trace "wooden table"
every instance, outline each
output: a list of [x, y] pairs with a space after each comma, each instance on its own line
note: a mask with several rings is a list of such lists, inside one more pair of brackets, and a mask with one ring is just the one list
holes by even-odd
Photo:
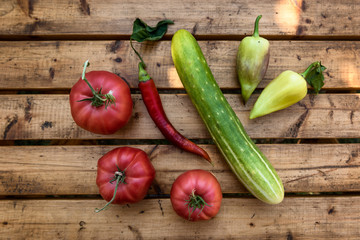
[[[359, 57], [360, 3], [355, 0], [257, 1], [235, 0], [183, 0], [179, 1], [59, 0], [6, 0], [0, 2], [0, 131], [1, 135], [0, 148], [0, 239], [327, 239], [360, 239], [360, 144]], [[237, 180], [212, 142], [210, 136], [183, 88], [172, 62], [170, 50], [171, 37], [179, 28], [185, 28], [196, 36], [215, 77], [247, 131], [273, 164], [283, 181], [286, 192], [285, 200], [280, 205], [267, 205], [250, 196]], [[68, 100], [71, 87], [80, 77], [83, 62], [88, 59], [92, 62], [89, 70], [105, 70], [113, 72], [124, 78], [131, 87], [134, 104], [133, 115], [128, 125], [112, 136], [95, 135], [79, 128], [72, 119]], [[104, 204], [95, 182], [98, 159], [112, 148], [126, 145], [145, 149], [157, 171], [155, 180], [146, 199], [136, 204], [122, 206], [114, 205], [106, 211], [96, 214], [93, 209]], [[165, 18], [174, 20], [162, 42], [135, 44], [147, 63], [149, 72], [155, 80], [169, 118], [181, 133], [200, 144], [207, 150], [215, 163], [214, 167], [198, 157], [175, 148], [166, 141], [149, 117], [137, 88], [137, 57], [131, 49], [128, 40], [132, 31], [132, 23], [138, 16], [151, 25]], [[178, 217], [172, 209], [169, 197], [170, 188], [176, 177], [185, 171], [198, 168], [212, 171], [220, 181], [224, 196], [219, 214], [211, 221], [192, 223]], [[327, 69], [325, 76], [326, 83], [320, 95], [310, 93], [302, 101], [282, 111], [249, 121], [249, 112], [261, 90], [282, 71], [288, 69], [301, 72], [312, 62], [320, 59]], [[271, 59], [266, 76], [246, 106], [241, 103], [235, 69], [237, 47], [244, 36], [252, 34], [254, 20], [259, 13], [263, 15], [260, 24], [260, 34], [271, 41]]]

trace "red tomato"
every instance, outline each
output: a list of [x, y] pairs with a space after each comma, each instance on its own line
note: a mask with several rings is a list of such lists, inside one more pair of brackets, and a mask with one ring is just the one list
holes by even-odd
[[[72, 88], [70, 94], [70, 103], [72, 116], [77, 125], [91, 132], [99, 134], [113, 134], [127, 123], [131, 116], [133, 104], [131, 97], [130, 89], [125, 81], [115, 74], [105, 71], [92, 71], [84, 75], [95, 91], [98, 92], [101, 88], [101, 94], [105, 95], [105, 94], [111, 93], [115, 99], [114, 104], [112, 104], [97, 106], [92, 105], [92, 101], [80, 101], [80, 100], [92, 98], [94, 95], [91, 89], [86, 82], [86, 81], [81, 78], [79, 80]], [[101, 98], [106, 98], [103, 95]]]
[[[108, 202], [104, 208], [110, 203], [117, 204], [135, 203], [143, 199], [148, 191], [151, 184], [155, 177], [155, 170], [146, 153], [140, 149], [129, 147], [121, 147], [111, 150], [98, 160], [97, 178], [96, 181], [101, 196]], [[116, 194], [114, 193], [116, 188]]]
[[200, 170], [191, 170], [184, 173], [177, 178], [173, 184], [171, 190], [170, 197], [173, 208], [178, 215], [190, 221], [207, 220], [213, 218], [218, 212], [220, 208], [222, 199], [222, 193], [220, 185], [215, 176], [211, 173], [207, 171], [198, 169]]

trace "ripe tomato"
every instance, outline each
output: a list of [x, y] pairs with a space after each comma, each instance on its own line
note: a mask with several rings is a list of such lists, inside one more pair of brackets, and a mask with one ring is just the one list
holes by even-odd
[[138, 202], [144, 198], [151, 184], [155, 177], [155, 170], [146, 153], [140, 149], [129, 147], [120, 147], [112, 150], [98, 160], [97, 178], [96, 181], [100, 194], [108, 203], [101, 209], [96, 211], [98, 212], [102, 210], [111, 203], [116, 204], [125, 204]]
[[222, 199], [222, 193], [220, 185], [215, 176], [211, 173], [207, 171], [198, 169], [199, 170], [191, 170], [184, 173], [177, 178], [173, 184], [171, 190], [170, 197], [173, 208], [178, 215], [190, 221], [207, 220], [213, 218], [218, 212], [220, 208]]
[[70, 94], [70, 103], [72, 116], [77, 125], [91, 132], [99, 134], [113, 134], [127, 123], [131, 116], [133, 104], [131, 97], [130, 89], [124, 80], [115, 74], [105, 71], [92, 71], [84, 75], [87, 64], [86, 61], [84, 68], [83, 76], [78, 81], [72, 88]]

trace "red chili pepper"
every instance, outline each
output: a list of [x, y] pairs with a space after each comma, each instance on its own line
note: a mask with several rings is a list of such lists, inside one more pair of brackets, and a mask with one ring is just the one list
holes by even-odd
[[158, 92], [154, 82], [150, 77], [144, 68], [143, 63], [140, 62], [139, 65], [139, 85], [138, 85], [142, 95], [143, 101], [145, 104], [149, 114], [154, 122], [166, 139], [176, 146], [184, 150], [189, 152], [194, 153], [204, 158], [211, 163], [212, 163], [210, 158], [206, 151], [201, 148], [191, 141], [179, 133], [173, 126], [168, 119], [163, 108], [161, 100]]

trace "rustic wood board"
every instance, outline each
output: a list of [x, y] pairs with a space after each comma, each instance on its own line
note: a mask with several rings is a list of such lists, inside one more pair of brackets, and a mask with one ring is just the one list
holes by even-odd
[[104, 200], [1, 200], [0, 232], [1, 236], [11, 236], [11, 239], [145, 239], [240, 239], [359, 239], [360, 229], [358, 224], [360, 212], [360, 197], [330, 197], [288, 197], [279, 205], [267, 205], [255, 199], [237, 198], [224, 198], [218, 215], [214, 219], [204, 222], [189, 222], [177, 216], [173, 210], [169, 199], [147, 199], [136, 204], [121, 206], [113, 206], [100, 214], [94, 213], [94, 209], [104, 204]]
[[[360, 193], [360, 144], [339, 144], [334, 138], [360, 138], [359, 90], [360, 86], [359, 42], [360, 4], [353, 0], [268, 0], [257, 2], [244, 0], [202, 1], [86, 0], [0, 0], [0, 103], [0, 202], [0, 239], [11, 239], [283, 239], [359, 239]], [[148, 65], [148, 70], [160, 91], [166, 113], [173, 124], [184, 136], [202, 143], [209, 143], [210, 136], [185, 92], [174, 67], [170, 52], [171, 38], [178, 29], [184, 28], [195, 34], [216, 79], [251, 138], [270, 139], [275, 144], [257, 144], [272, 163], [283, 181], [286, 193], [284, 201], [278, 205], [267, 205], [250, 196], [231, 171], [214, 144], [201, 144], [214, 160], [214, 167], [199, 157], [181, 150], [167, 143], [147, 113], [137, 86], [138, 82], [137, 57], [131, 49], [129, 40], [133, 22], [139, 16], [153, 27], [158, 21], [166, 18], [174, 20], [163, 40], [155, 43], [134, 43]], [[248, 120], [249, 113], [258, 95], [253, 95], [246, 107], [242, 103], [235, 68], [237, 47], [244, 36], [252, 35], [254, 19], [260, 14], [264, 15], [260, 22], [260, 35], [270, 39], [271, 53], [269, 68], [264, 80], [259, 84], [256, 94], [281, 72], [288, 69], [301, 73], [311, 62], [319, 60], [326, 66], [324, 91], [319, 95], [310, 94], [302, 101], [282, 111], [254, 120]], [[92, 134], [78, 127], [71, 117], [68, 95], [72, 86], [80, 78], [83, 62], [88, 59], [92, 63], [87, 71], [106, 70], [123, 77], [132, 89], [134, 106], [132, 119], [126, 127], [113, 135], [107, 136]], [[157, 173], [146, 199], [136, 204], [112, 207], [98, 215], [93, 210], [104, 205], [95, 182], [98, 158], [120, 144], [140, 148], [148, 153]], [[224, 196], [221, 210], [215, 219], [205, 222], [191, 223], [178, 217], [172, 209], [169, 197], [171, 186], [177, 176], [188, 170], [198, 168], [212, 171], [220, 182]], [[285, 139], [306, 140], [312, 144], [278, 144]], [[311, 141], [332, 140], [337, 144], [320, 144]], [[14, 146], [18, 144], [38, 144], [34, 146]], [[48, 147], [39, 144], [50, 142]]]
[[4, 1], [0, 9], [0, 15], [2, 22], [0, 29], [0, 36], [47, 36], [59, 38], [68, 36], [72, 37], [93, 36], [102, 38], [107, 37], [117, 37], [131, 34], [132, 24], [136, 17], [142, 17], [151, 25], [164, 18], [171, 18], [176, 24], [170, 27], [169, 34], [173, 33], [180, 28], [184, 28], [197, 35], [212, 36], [223, 35], [227, 38], [252, 34], [254, 21], [257, 15], [262, 14], [261, 27], [261, 34], [280, 37], [285, 36], [295, 37], [300, 36], [332, 36], [349, 37], [359, 36], [357, 27], [360, 23], [360, 19], [357, 13], [360, 11], [360, 5], [356, 1], [348, 0], [341, 1], [333, 0], [319, 0], [293, 1], [281, 0], [275, 1], [267, 0], [257, 4], [244, 0], [225, 0], [221, 1], [213, 0], [206, 0], [196, 1], [190, 0], [172, 1], [167, 3], [163, 1], [154, 1], [150, 3], [144, 0], [134, 1], [127, 0], [123, 1], [111, 0], [105, 1], [77, 1], [45, 0], [41, 1], [14, 0], [10, 1]]
[[[97, 135], [79, 128], [72, 119], [68, 95], [37, 95], [0, 95], [0, 113], [0, 132], [4, 140], [29, 139], [164, 139], [149, 116], [139, 94], [133, 94], [134, 109], [132, 118], [126, 126], [113, 135]], [[358, 126], [360, 119], [358, 109], [360, 109], [359, 94], [329, 94], [309, 95], [298, 103], [286, 109], [252, 120], [248, 120], [249, 112], [258, 95], [253, 95], [246, 106], [241, 103], [240, 96], [236, 94], [226, 94], [225, 96], [242, 122], [250, 137], [255, 138], [359, 138], [360, 134]], [[190, 139], [211, 137], [191, 102], [187, 94], [162, 94], [161, 96], [168, 118], [181, 133]]]
[[[8, 69], [0, 72], [0, 89], [65, 89], [69, 90], [80, 77], [83, 63], [86, 59], [90, 59], [91, 65], [87, 71], [104, 70], [112, 72], [121, 76], [128, 82], [131, 88], [137, 88], [138, 82], [138, 58], [130, 47], [129, 41], [6, 41], [0, 43], [0, 69]], [[353, 90], [360, 89], [360, 65], [357, 59], [360, 53], [360, 43], [347, 41], [270, 41], [271, 47], [271, 57], [268, 70], [264, 80], [257, 86], [262, 89], [274, 78], [283, 71], [288, 69], [301, 73], [314, 61], [322, 61], [323, 65], [327, 67], [324, 89], [349, 89]], [[237, 49], [240, 41], [198, 41], [218, 83], [221, 88], [230, 88], [239, 89], [240, 87], [235, 70]], [[175, 70], [171, 56], [170, 41], [164, 41], [154, 44], [145, 43], [135, 45], [142, 55], [147, 64], [149, 73], [154, 79], [158, 88], [173, 89], [183, 89], [183, 86]]]
[[[119, 146], [5, 146], [0, 148], [0, 156], [1, 173], [0, 180], [0, 195], [75, 195], [98, 194], [98, 189], [96, 185], [96, 178], [97, 160], [107, 152]], [[313, 192], [360, 191], [359, 177], [360, 173], [360, 144], [319, 144], [315, 145], [307, 144], [259, 144], [260, 148], [269, 159], [277, 171], [284, 184], [286, 192]], [[157, 172], [155, 180], [149, 192], [151, 194], [169, 194], [173, 182], [181, 173], [193, 169], [202, 169], [212, 171], [219, 181], [224, 193], [238, 193], [246, 191], [233, 174], [218, 150], [214, 145], [201, 145], [209, 154], [212, 158], [215, 166], [213, 167], [204, 160], [194, 155], [180, 150], [170, 145], [130, 145], [134, 147], [142, 149], [147, 152]]]

